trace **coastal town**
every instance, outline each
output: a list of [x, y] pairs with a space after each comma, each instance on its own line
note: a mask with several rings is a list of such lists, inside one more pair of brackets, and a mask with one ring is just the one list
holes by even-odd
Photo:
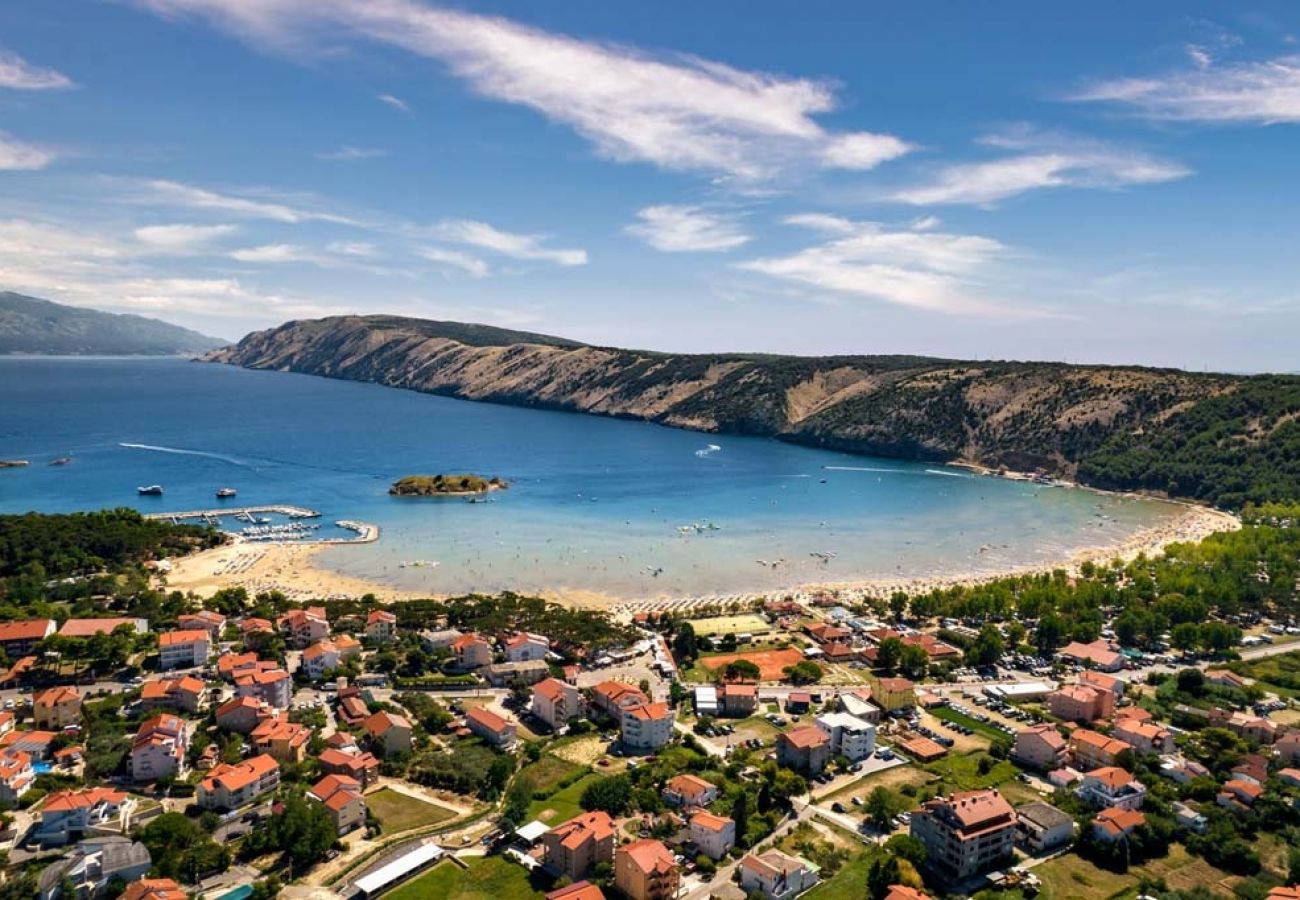
[[71, 616], [68, 604], [28, 603], [46, 614], [0, 621], [0, 849], [6, 854], [5, 889], [46, 899], [122, 896], [134, 900], [411, 897], [678, 900], [988, 897], [1228, 894], [1293, 899], [1300, 858], [1287, 839], [1300, 824], [1300, 712], [1292, 679], [1300, 666], [1300, 623], [1289, 613], [1161, 598], [1172, 619], [1134, 624], [1134, 609], [1098, 608], [1095, 634], [1052, 634], [1051, 615], [1023, 618], [936, 608], [938, 593], [873, 598], [822, 591], [721, 602], [647, 601], [609, 614], [510, 595], [385, 603], [369, 596], [306, 603], [229, 587], [205, 597], [166, 590], [167, 567], [150, 564], [154, 615]]

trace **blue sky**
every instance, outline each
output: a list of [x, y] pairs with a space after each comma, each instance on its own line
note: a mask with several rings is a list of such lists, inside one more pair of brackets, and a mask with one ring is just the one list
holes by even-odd
[[1296, 216], [1300, 144], [1300, 17], [1293, 4], [1097, 3], [1065, 10], [1036, 3], [597, 3], [436, 5], [423, 0], [15, 0], [0, 7], [0, 286], [79, 305], [154, 315], [230, 338], [296, 317], [381, 312], [488, 322], [608, 344], [683, 351], [742, 350], [808, 353], [920, 353], [967, 358], [1040, 358], [1237, 370], [1296, 370], [1300, 314]]

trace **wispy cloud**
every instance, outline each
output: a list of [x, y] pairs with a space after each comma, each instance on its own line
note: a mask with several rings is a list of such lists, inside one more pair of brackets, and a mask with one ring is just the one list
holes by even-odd
[[405, 114], [410, 114], [412, 110], [406, 102], [397, 96], [386, 93], [377, 95], [377, 99], [382, 103]]
[[1154, 120], [1259, 125], [1300, 122], [1300, 55], [1287, 55], [1271, 59], [1216, 65], [1211, 55], [1199, 46], [1189, 49], [1193, 67], [1147, 77], [1132, 77], [1099, 81], [1071, 95], [1068, 99], [1081, 102], [1107, 102], [1128, 106], [1143, 116]]
[[236, 226], [224, 224], [218, 225], [201, 225], [182, 223], [138, 227], [133, 232], [134, 237], [143, 244], [161, 251], [181, 253], [205, 249], [216, 240], [233, 234], [238, 231]]
[[914, 205], [974, 204], [987, 205], [1033, 190], [1062, 187], [1111, 189], [1176, 180], [1192, 174], [1190, 169], [1178, 163], [1159, 159], [1147, 154], [1084, 138], [1039, 132], [1032, 129], [1020, 128], [983, 139], [980, 143], [995, 149], [1012, 151], [1012, 155], [986, 161], [953, 165], [939, 170], [931, 181], [902, 189], [892, 194], [889, 199]]
[[580, 249], [554, 249], [543, 246], [545, 235], [523, 234], [504, 231], [484, 222], [464, 219], [450, 219], [438, 223], [433, 230], [435, 235], [443, 240], [477, 247], [516, 259], [550, 262], [562, 266], [581, 266], [588, 262], [587, 251]]
[[470, 254], [448, 248], [434, 247], [422, 247], [416, 251], [417, 255], [444, 268], [450, 267], [467, 273], [476, 278], [485, 277], [489, 272], [489, 268], [486, 262], [481, 259]]
[[664, 252], [713, 252], [730, 250], [743, 245], [752, 239], [740, 226], [734, 217], [707, 210], [699, 206], [685, 205], [656, 205], [643, 208], [636, 214], [639, 221], [626, 227], [624, 231], [643, 240], [654, 248]]
[[363, 148], [345, 145], [334, 150], [318, 152], [314, 154], [316, 158], [325, 161], [337, 161], [346, 162], [380, 158], [387, 156], [389, 151], [377, 148]]
[[0, 87], [18, 90], [29, 90], [33, 91], [70, 89], [76, 86], [72, 80], [57, 70], [32, 65], [16, 53], [0, 50]]
[[55, 154], [47, 149], [22, 141], [0, 131], [0, 171], [38, 170], [44, 168], [54, 160]]
[[837, 108], [836, 93], [829, 82], [738, 69], [719, 62], [681, 54], [653, 54], [626, 46], [559, 35], [510, 20], [438, 7], [413, 0], [329, 0], [257, 0], [136, 0], [141, 6], [167, 16], [196, 14], [263, 46], [299, 54], [312, 35], [380, 41], [441, 62], [482, 96], [532, 109], [588, 138], [602, 156], [619, 161], [647, 162], [666, 169], [703, 172], [751, 182], [809, 166], [862, 170], [906, 154], [909, 144], [890, 134], [830, 131], [815, 119]]
[[244, 248], [236, 249], [229, 254], [232, 259], [242, 262], [257, 263], [315, 262], [316, 257], [301, 247], [291, 244], [280, 243], [278, 244], [267, 244]]
[[257, 197], [218, 192], [169, 180], [127, 181], [126, 199], [140, 203], [219, 212], [244, 218], [269, 220], [289, 224], [320, 222], [356, 226], [362, 225], [352, 218], [328, 211], [308, 209], [282, 202]]
[[807, 214], [786, 220], [825, 235], [827, 239], [789, 255], [760, 258], [737, 264], [739, 268], [840, 296], [897, 305], [932, 312], [1005, 317], [1042, 316], [1040, 311], [1010, 308], [989, 299], [980, 281], [991, 265], [1007, 254], [1007, 248], [996, 240], [979, 236], [895, 228], [872, 222], [854, 222], [834, 216]]

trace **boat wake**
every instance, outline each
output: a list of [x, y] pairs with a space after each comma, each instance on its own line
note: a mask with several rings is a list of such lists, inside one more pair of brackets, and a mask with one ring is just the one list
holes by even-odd
[[924, 471], [928, 474], [950, 477], [968, 479], [975, 477], [968, 474], [934, 469], [927, 469]]
[[179, 455], [194, 456], [209, 458], [246, 468], [253, 468], [247, 461], [212, 452], [188, 449], [136, 443], [120, 442], [119, 446], [124, 448]]
[[855, 466], [842, 466], [824, 465], [821, 469], [831, 471], [868, 472], [873, 473], [883, 473], [905, 475], [929, 475], [959, 478], [972, 478], [973, 476], [956, 472], [952, 472], [935, 469], [927, 469], [918, 472], [912, 469], [906, 469], [883, 467]]
[[695, 456], [702, 458], [707, 458], [713, 454], [721, 451], [721, 446], [714, 444], [708, 444], [705, 448], [695, 451]]

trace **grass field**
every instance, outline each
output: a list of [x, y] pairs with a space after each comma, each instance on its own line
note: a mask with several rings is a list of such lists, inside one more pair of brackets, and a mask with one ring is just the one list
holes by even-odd
[[876, 852], [869, 848], [844, 864], [834, 876], [820, 883], [802, 896], [803, 900], [860, 900], [871, 895], [868, 886], [868, 874]]
[[979, 774], [978, 766], [981, 755], [962, 755], [950, 754], [939, 761], [923, 766], [924, 770], [938, 776], [942, 783], [942, 793], [983, 789], [999, 785], [1004, 782], [1013, 780], [1020, 770], [1012, 763], [1005, 761], [996, 761], [990, 770], [983, 775]]
[[992, 726], [960, 713], [954, 711], [946, 707], [935, 707], [928, 712], [936, 718], [968, 727], [978, 734], [991, 740], [1007, 740], [1007, 735]]
[[1164, 880], [1170, 890], [1186, 892], [1201, 886], [1221, 896], [1232, 896], [1232, 889], [1241, 879], [1213, 867], [1198, 857], [1190, 855], [1181, 844], [1173, 844], [1165, 857], [1153, 860], [1140, 867], [1131, 868], [1128, 873], [1120, 874], [1101, 869], [1071, 852], [1032, 869], [1042, 881], [1041, 900], [1091, 900], [1135, 891], [1142, 876]]
[[386, 788], [364, 797], [368, 807], [380, 821], [383, 833], [393, 833], [424, 826], [434, 825], [452, 819], [457, 815], [456, 811]]
[[585, 767], [549, 754], [545, 754], [537, 761], [526, 766], [520, 771], [520, 776], [528, 779], [537, 794], [546, 794], [558, 790], [567, 779], [575, 778]]
[[902, 788], [909, 785], [918, 786], [932, 780], [932, 776], [911, 764], [906, 764], [869, 774], [819, 799], [827, 801], [838, 801], [848, 804], [855, 796], [865, 799], [877, 787], [884, 787], [897, 793]]
[[601, 777], [593, 773], [582, 778], [570, 785], [557, 791], [548, 798], [534, 800], [529, 809], [528, 818], [541, 820], [551, 826], [568, 820], [582, 812], [579, 801], [587, 785]]
[[424, 900], [429, 897], [444, 900], [532, 900], [543, 896], [542, 885], [531, 882], [529, 874], [524, 868], [501, 857], [470, 859], [468, 872], [452, 862], [441, 862], [426, 873], [402, 885], [384, 896], [384, 900]]
[[732, 616], [722, 616], [693, 620], [691, 623], [697, 635], [704, 637], [718, 635], [747, 633], [755, 635], [766, 634], [773, 630], [772, 625], [763, 617], [753, 614], [744, 614]]

